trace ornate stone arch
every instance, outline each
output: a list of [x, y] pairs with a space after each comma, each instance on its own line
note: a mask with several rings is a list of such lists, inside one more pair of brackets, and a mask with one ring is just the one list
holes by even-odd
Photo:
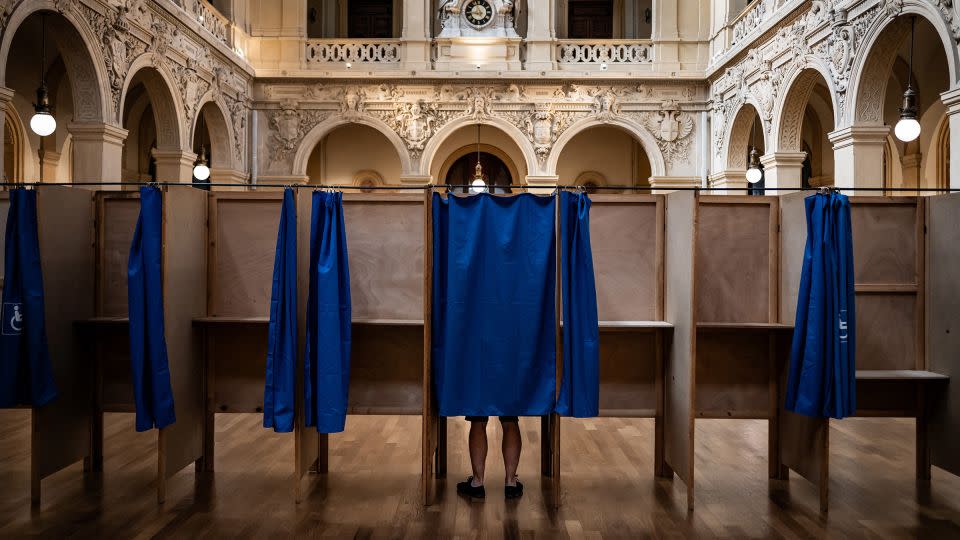
[[121, 124], [124, 109], [131, 85], [136, 78], [143, 83], [151, 102], [156, 120], [158, 150], [190, 150], [190, 142], [187, 138], [181, 120], [187, 116], [179, 93], [176, 89], [175, 78], [162, 58], [154, 53], [145, 53], [137, 58], [131, 65], [126, 78], [123, 84], [117, 119]]
[[651, 176], [666, 176], [666, 166], [664, 158], [653, 136], [642, 126], [624, 117], [617, 117], [607, 120], [602, 120], [595, 117], [589, 117], [578, 121], [573, 124], [563, 132], [554, 144], [545, 164], [544, 170], [546, 175], [555, 175], [560, 156], [567, 143], [580, 133], [590, 128], [598, 126], [610, 126], [617, 127], [625, 131], [638, 141], [646, 154], [651, 167]]
[[804, 112], [817, 83], [822, 82], [827, 88], [830, 95], [830, 104], [832, 109], [834, 126], [838, 125], [838, 105], [835, 92], [828, 72], [818, 63], [812, 62], [803, 67], [794, 71], [785, 83], [780, 102], [774, 113], [772, 131], [770, 139], [774, 146], [766, 151], [801, 152], [801, 132], [803, 124]]
[[727, 143], [725, 166], [725, 170], [745, 171], [747, 167], [747, 149], [751, 142], [751, 136], [753, 132], [751, 128], [755, 117], [760, 124], [756, 132], [764, 144], [765, 149], [769, 148], [766, 136], [767, 131], [765, 127], [757, 105], [753, 100], [749, 99], [740, 106], [729, 126], [725, 139]]
[[211, 160], [210, 167], [218, 169], [229, 169], [234, 167], [233, 150], [233, 142], [236, 135], [233, 131], [232, 122], [229, 121], [229, 109], [220, 97], [216, 96], [211, 89], [198, 103], [193, 125], [189, 129], [189, 133], [186, 140], [188, 145], [192, 146], [201, 115], [203, 115], [210, 137], [210, 152]]
[[[461, 128], [478, 124], [492, 126], [505, 133], [517, 146], [523, 155], [528, 175], [536, 174], [539, 168], [532, 144], [525, 134], [517, 127], [506, 120], [495, 116], [488, 116], [479, 120], [472, 117], [461, 117], [447, 123], [435, 133], [427, 143], [421, 156], [419, 164], [421, 176], [429, 177], [438, 150], [446, 139]], [[523, 182], [526, 178], [517, 178], [516, 182]]]
[[74, 122], [101, 122], [113, 120], [114, 115], [111, 109], [112, 101], [104, 94], [110, 87], [99, 38], [88, 25], [71, 8], [59, 13], [58, 2], [54, 0], [33, 0], [28, 2], [19, 2], [9, 18], [0, 38], [0, 86], [6, 86], [6, 70], [14, 36], [29, 16], [41, 11], [47, 11], [48, 37], [56, 42], [61, 53], [71, 82], [74, 107]]
[[860, 40], [862, 44], [858, 49], [853, 61], [850, 74], [851, 83], [849, 105], [844, 113], [844, 125], [883, 125], [883, 111], [889, 73], [897, 54], [899, 47], [910, 32], [909, 15], [916, 15], [925, 19], [934, 27], [943, 46], [948, 66], [949, 79], [951, 86], [957, 82], [960, 75], [960, 49], [942, 15], [938, 10], [936, 2], [925, 2], [917, 0], [904, 0], [902, 9], [896, 17], [880, 16], [869, 26]]
[[415, 170], [408, 150], [399, 135], [383, 122], [378, 119], [365, 115], [354, 115], [348, 116], [338, 115], [326, 119], [315, 126], [305, 135], [298, 145], [293, 161], [292, 175], [306, 178], [308, 161], [314, 149], [324, 137], [338, 127], [349, 124], [363, 125], [374, 129], [384, 135], [396, 150], [401, 163], [402, 174], [406, 175]]

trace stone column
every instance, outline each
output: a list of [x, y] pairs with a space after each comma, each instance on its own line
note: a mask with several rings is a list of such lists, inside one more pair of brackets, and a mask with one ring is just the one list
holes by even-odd
[[917, 153], [907, 154], [901, 158], [902, 170], [902, 182], [900, 186], [889, 186], [891, 187], [914, 188], [923, 185], [922, 174], [922, 154], [918, 152]]
[[680, 71], [680, 50], [678, 0], [653, 0], [652, 5], [653, 20], [652, 33], [652, 39], [656, 44], [654, 71], [666, 73]]
[[701, 181], [700, 177], [682, 176], [650, 176], [649, 181], [653, 193], [666, 193], [677, 188], [687, 188], [700, 187]]
[[746, 179], [746, 170], [724, 170], [709, 176], [708, 180], [709, 188], [725, 188], [717, 191], [726, 194], [746, 194], [749, 184]]
[[523, 68], [528, 71], [548, 71], [553, 69], [553, 57], [552, 52], [555, 34], [554, 27], [554, 0], [529, 0], [527, 12], [528, 23], [526, 41], [526, 60]]
[[834, 147], [835, 188], [861, 187], [882, 188], [884, 175], [883, 162], [884, 147], [890, 126], [851, 126], [828, 133], [828, 138]]
[[949, 187], [953, 189], [960, 189], [960, 87], [941, 93], [941, 98], [947, 110], [950, 134], [950, 168], [949, 175], [950, 183]]
[[162, 150], [154, 149], [152, 152], [156, 162], [156, 174], [158, 182], [173, 182], [190, 183], [192, 180], [192, 174], [194, 163], [198, 155], [192, 152], [179, 150]]
[[67, 128], [72, 137], [74, 162], [73, 167], [73, 181], [82, 182], [122, 182], [122, 155], [124, 142], [128, 134], [127, 130], [105, 123], [69, 123]]
[[436, 13], [433, 12], [432, 3], [425, 0], [404, 3], [402, 12], [401, 53], [402, 64], [407, 71], [424, 71], [430, 69], [431, 47], [430, 40], [431, 24]]
[[774, 152], [760, 156], [760, 161], [764, 168], [764, 182], [765, 188], [795, 188], [799, 190], [802, 186], [802, 165], [807, 153], [802, 152]]

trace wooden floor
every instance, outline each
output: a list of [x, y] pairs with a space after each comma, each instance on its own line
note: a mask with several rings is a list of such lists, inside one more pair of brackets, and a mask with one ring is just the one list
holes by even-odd
[[260, 428], [260, 415], [217, 415], [216, 475], [196, 480], [191, 466], [172, 480], [164, 507], [156, 504], [153, 482], [155, 433], [135, 434], [132, 415], [112, 414], [106, 418], [105, 474], [84, 482], [79, 464], [44, 481], [43, 507], [32, 512], [29, 503], [29, 411], [5, 410], [0, 411], [0, 538], [288, 537], [294, 535], [344, 538], [503, 537], [639, 538], [652, 537], [807, 538], [811, 537], [904, 538], [960, 538], [960, 479], [935, 468], [930, 489], [918, 488], [913, 479], [913, 423], [901, 420], [852, 419], [832, 423], [832, 507], [828, 518], [819, 516], [814, 487], [795, 476], [789, 483], [766, 480], [766, 425], [762, 421], [698, 421], [696, 511], [687, 515], [683, 482], [653, 479], [653, 423], [649, 420], [600, 419], [588, 421], [564, 420], [562, 430], [563, 505], [558, 509], [548, 507], [538, 473], [539, 421], [522, 420], [525, 448], [520, 473], [528, 492], [521, 501], [507, 503], [502, 498], [498, 424], [492, 421], [487, 502], [473, 503], [457, 498], [453, 485], [470, 471], [463, 444], [466, 434], [463, 420], [450, 420], [450, 472], [437, 505], [424, 509], [419, 502], [419, 417], [349, 417], [346, 433], [332, 438], [331, 474], [316, 479], [309, 499], [297, 506], [292, 497], [293, 445], [291, 435], [277, 435]]

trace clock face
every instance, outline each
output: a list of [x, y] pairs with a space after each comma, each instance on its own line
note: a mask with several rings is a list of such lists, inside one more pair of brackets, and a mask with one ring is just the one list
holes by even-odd
[[493, 8], [487, 0], [471, 0], [466, 6], [464, 11], [468, 22], [476, 27], [481, 27], [489, 23], [493, 15]]

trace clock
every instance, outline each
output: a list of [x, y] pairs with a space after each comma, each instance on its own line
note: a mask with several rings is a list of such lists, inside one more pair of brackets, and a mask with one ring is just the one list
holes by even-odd
[[470, 0], [466, 5], [464, 9], [464, 13], [467, 20], [473, 26], [478, 28], [484, 26], [489, 23], [492, 19], [494, 12], [493, 8], [487, 0]]

